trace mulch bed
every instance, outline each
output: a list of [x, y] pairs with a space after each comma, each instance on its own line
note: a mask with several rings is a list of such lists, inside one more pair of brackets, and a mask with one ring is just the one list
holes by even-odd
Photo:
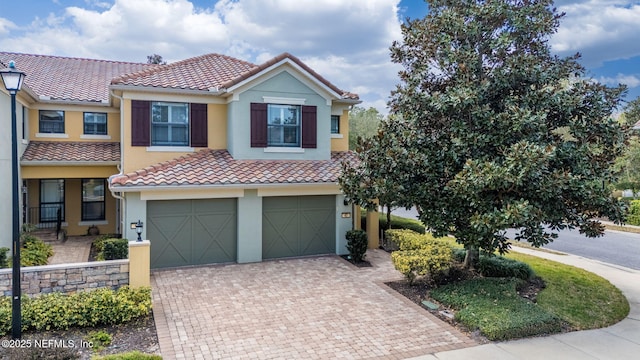
[[369, 261], [365, 260], [359, 262], [355, 262], [352, 260], [350, 255], [340, 255], [341, 258], [353, 265], [360, 268], [363, 267], [372, 267], [371, 263]]

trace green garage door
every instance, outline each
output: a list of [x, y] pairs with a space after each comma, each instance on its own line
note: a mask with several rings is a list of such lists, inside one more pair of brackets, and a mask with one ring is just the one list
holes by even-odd
[[237, 218], [237, 199], [207, 199], [205, 200], [183, 200], [149, 201], [147, 205], [147, 236], [151, 242], [151, 268], [157, 268], [230, 262], [236, 261], [237, 243]]
[[263, 258], [266, 259], [323, 254], [335, 254], [335, 196], [293, 196], [289, 197], [263, 197]]

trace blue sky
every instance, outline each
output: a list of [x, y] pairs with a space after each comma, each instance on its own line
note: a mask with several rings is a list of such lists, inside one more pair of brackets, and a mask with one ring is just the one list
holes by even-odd
[[[386, 113], [386, 102], [397, 81], [398, 66], [390, 62], [388, 48], [393, 41], [401, 39], [399, 25], [406, 17], [423, 17], [427, 12], [427, 4], [421, 0], [22, 0], [11, 2], [11, 6], [3, 6], [0, 12], [0, 50], [5, 51], [140, 62], [146, 62], [146, 55], [160, 54], [169, 62], [213, 52], [231, 55], [257, 64], [286, 51], [297, 56], [340, 88], [359, 93], [365, 107], [373, 106]], [[640, 1], [606, 0], [556, 0], [558, 10], [566, 13], [558, 32], [549, 40], [553, 51], [562, 57], [580, 51], [589, 76], [609, 85], [624, 83], [629, 86], [628, 101], [640, 96]]]

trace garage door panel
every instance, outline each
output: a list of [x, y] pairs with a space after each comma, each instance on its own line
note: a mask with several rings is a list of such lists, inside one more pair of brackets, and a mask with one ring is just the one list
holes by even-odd
[[228, 241], [235, 238], [235, 217], [231, 214], [207, 214], [196, 216], [194, 227], [194, 243], [193, 253], [196, 258], [198, 263], [203, 263], [203, 261], [222, 262], [228, 262], [228, 259], [236, 259], [236, 252], [237, 246], [235, 241]]
[[232, 262], [236, 260], [237, 236], [236, 232], [237, 216], [236, 199], [209, 199], [203, 200], [148, 201], [147, 206], [148, 237], [152, 240], [151, 253], [151, 263], [152, 268], [171, 267], [226, 262]]
[[295, 218], [295, 211], [289, 210], [280, 210], [267, 213], [263, 217], [263, 238], [267, 238], [272, 240], [263, 244], [263, 257], [265, 258], [297, 256], [298, 251], [298, 245], [296, 239], [298, 235], [298, 227]]
[[291, 197], [271, 197], [263, 199], [263, 259], [276, 258], [335, 253], [335, 196], [293, 196]]

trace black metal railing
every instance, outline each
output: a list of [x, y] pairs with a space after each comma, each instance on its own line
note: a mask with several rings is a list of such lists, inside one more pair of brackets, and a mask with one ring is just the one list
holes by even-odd
[[55, 229], [58, 234], [61, 229], [62, 219], [62, 206], [59, 204], [44, 204], [39, 207], [30, 207], [27, 212], [25, 220], [25, 223], [33, 224], [40, 229]]

